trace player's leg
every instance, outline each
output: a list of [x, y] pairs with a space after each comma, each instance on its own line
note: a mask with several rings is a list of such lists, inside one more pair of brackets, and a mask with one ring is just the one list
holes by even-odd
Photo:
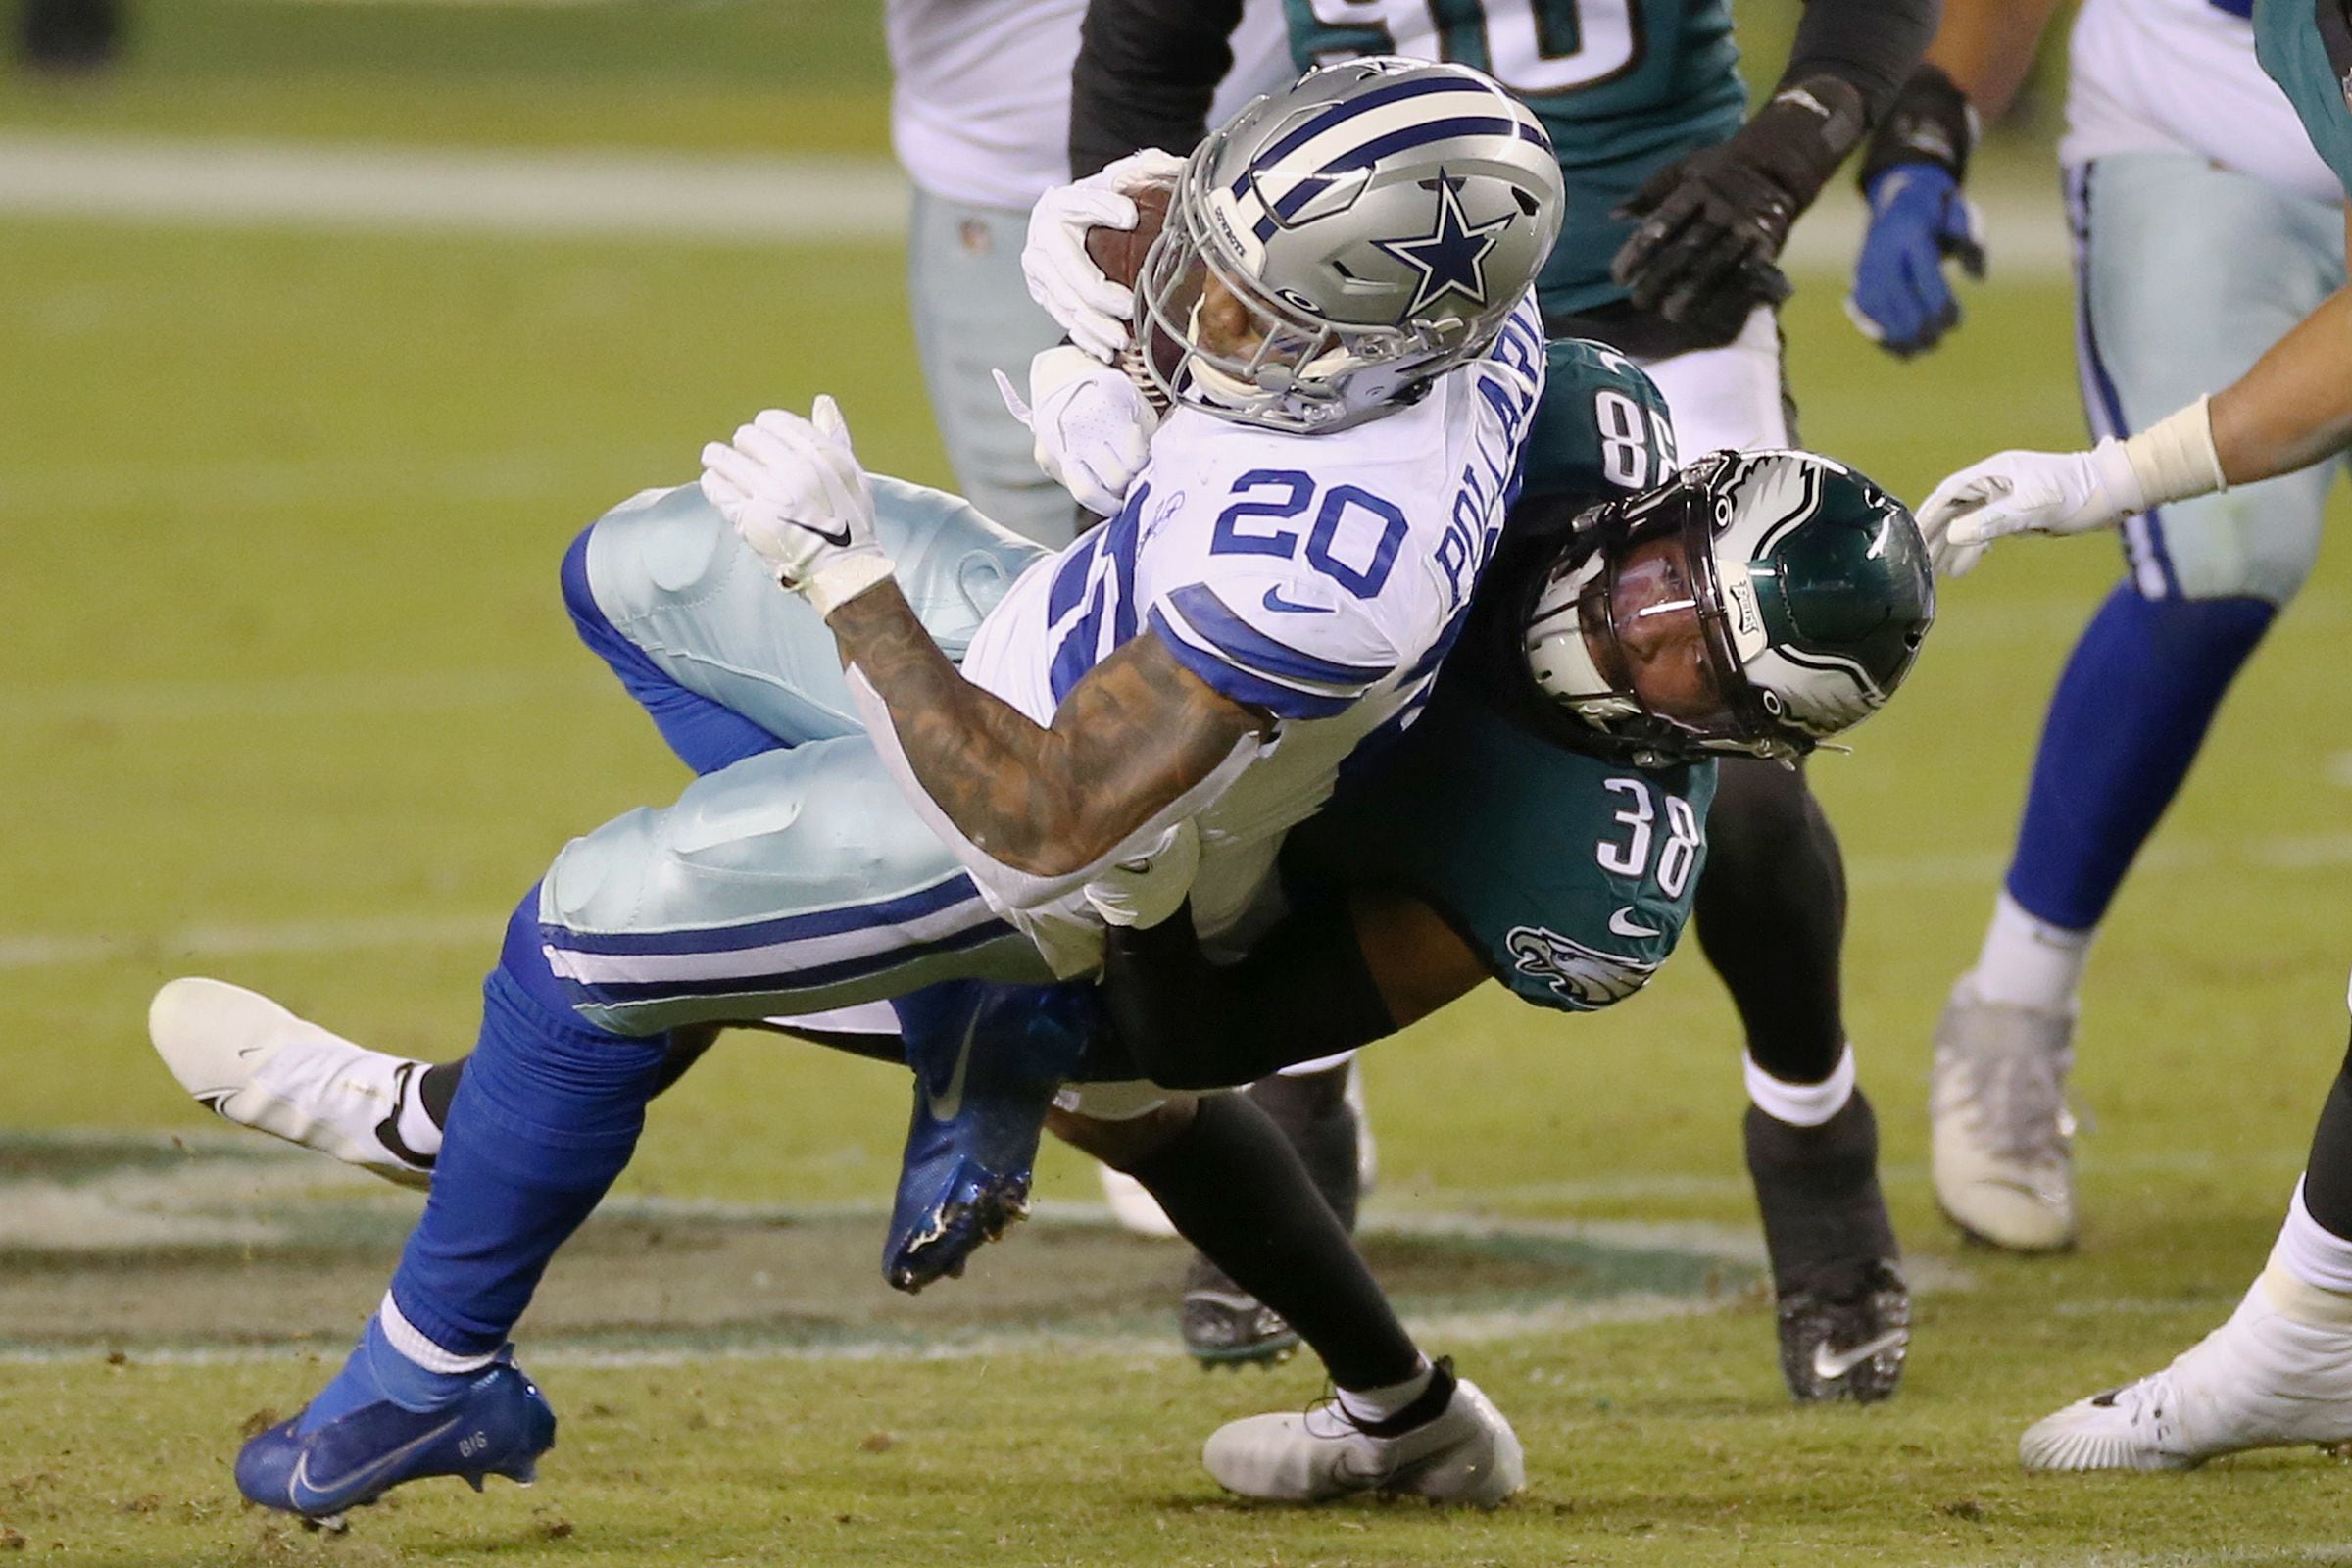
[[454, 1099], [428, 1202], [377, 1317], [346, 1367], [297, 1420], [257, 1439], [240, 1462], [240, 1484], [254, 1501], [310, 1515], [340, 1510], [402, 1481], [469, 1464], [421, 1440], [436, 1421], [494, 1397], [521, 1451], [549, 1436], [496, 1360], [548, 1261], [626, 1164], [668, 1058], [663, 1035], [672, 1028], [884, 1000], [933, 981], [954, 978], [1051, 979], [1033, 946], [992, 915], [943, 846], [904, 803], [863, 737], [845, 737], [763, 754], [695, 782], [669, 809], [635, 812], [567, 846], [511, 921], [499, 965], [485, 985], [482, 1032]]
[[908, 243], [908, 290], [916, 342], [930, 403], [959, 487], [987, 517], [1026, 537], [1056, 548], [1073, 538], [1080, 522], [1075, 502], [1035, 464], [1031, 435], [1006, 410], [990, 374], [999, 369], [1026, 396], [1030, 360], [1060, 340], [1058, 328], [1028, 295], [1019, 261], [1027, 229], [1027, 213], [957, 202], [917, 189], [913, 198]]
[[2021, 1461], [2034, 1470], [2186, 1469], [2218, 1455], [2250, 1448], [2309, 1443], [2333, 1445], [2352, 1438], [2352, 1048], [2348, 1052], [2320, 1115], [2306, 1168], [2264, 1270], [2226, 1323], [2160, 1372], [2068, 1406], [2035, 1424], [2020, 1439]]
[[[1696, 895], [1696, 930], [1702, 949], [1731, 993], [1746, 1036], [1744, 1145], [1764, 1223], [1779, 1305], [1783, 1373], [1798, 1399], [1885, 1397], [1899, 1378], [1909, 1313], [1896, 1241], [1877, 1176], [1876, 1119], [1859, 1089], [1842, 1020], [1840, 983], [1846, 890], [1839, 845], [1802, 771], [1753, 760], [1726, 759], [1707, 823], [1710, 850]], [[1778, 328], [1769, 313], [1759, 310], [1740, 337], [1726, 347], [1644, 363], [1674, 416], [1678, 450], [1687, 458], [1717, 449], [1788, 445], [1793, 437], [1783, 385]]]
[[[564, 603], [584, 642], [604, 658], [687, 765], [704, 774], [781, 746], [858, 733], [831, 635], [801, 598], [779, 590], [765, 568], [692, 486], [644, 493], [604, 515], [565, 551], [560, 577]], [[368, 1050], [292, 1014], [257, 993], [216, 981], [189, 979], [170, 983], [150, 1009], [151, 1037], [168, 1066], [197, 1100], [227, 1119], [317, 1149], [404, 1184], [422, 1185], [430, 1170], [464, 1061], [432, 1064]], [[989, 523], [958, 497], [876, 476], [877, 530], [910, 605], [951, 658], [960, 656], [982, 617], [1043, 550]], [[677, 1046], [662, 1081], [665, 1088], [699, 1056], [706, 1036], [691, 1050]]]
[[[1344, 1230], [1352, 1234], [1367, 1179], [1371, 1131], [1360, 1104], [1361, 1068], [1353, 1053], [1340, 1057], [1305, 1063], [1252, 1084], [1244, 1093], [1284, 1136]], [[1189, 1353], [1204, 1366], [1265, 1364], [1287, 1357], [1300, 1337], [1279, 1311], [1244, 1288], [1202, 1251], [1197, 1250], [1187, 1266], [1178, 1308], [1179, 1334]]]
[[1239, 1286], [1291, 1322], [1325, 1363], [1337, 1392], [1326, 1405], [1233, 1422], [1210, 1437], [1202, 1457], [1219, 1484], [1248, 1496], [1310, 1502], [1355, 1491], [1401, 1492], [1487, 1505], [1501, 1501], [1524, 1483], [1524, 1460], [1515, 1434], [1474, 1385], [1454, 1377], [1449, 1362], [1431, 1362], [1409, 1337], [1291, 1144], [1260, 1106], [1242, 1094], [1188, 1096], [1136, 1085], [1107, 1085], [1067, 1094], [1053, 1123], [1057, 1135], [1137, 1178], [1187, 1239]]
[[[2064, 1083], [2071, 1060], [2078, 985], [2094, 934], [2131, 863], [2177, 792], [2232, 679], [2314, 562], [2331, 468], [2319, 468], [2161, 509], [2127, 524], [2128, 572], [2079, 639], [2050, 702], [2012, 862], [1977, 964], [1956, 983], [1936, 1033], [1935, 1185], [1944, 1209], [1966, 1232], [1997, 1245], [2032, 1251], [2070, 1245], [2076, 1232]], [[2149, 153], [2102, 159], [2070, 176], [2080, 251], [2079, 352], [2086, 410], [2098, 435], [2122, 435], [2235, 376], [2343, 280], [2341, 213], [2183, 155]]]

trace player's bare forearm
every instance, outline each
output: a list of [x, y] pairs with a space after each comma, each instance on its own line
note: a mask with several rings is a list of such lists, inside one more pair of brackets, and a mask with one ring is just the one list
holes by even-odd
[[2224, 475], [2232, 484], [2249, 483], [2302, 467], [2352, 446], [2352, 288], [2332, 294], [2275, 346], [2238, 381], [2212, 398], [2210, 410], [2214, 442]]
[[1927, 62], [1942, 70], [1963, 92], [1984, 122], [1996, 122], [2008, 111], [2031, 70], [2057, 0], [1945, 0], [1937, 33], [1927, 54]]
[[1002, 700], [965, 680], [928, 634], [894, 583], [885, 583], [843, 604], [828, 620], [847, 662], [856, 664], [882, 699], [908, 765], [930, 799], [973, 844], [1005, 865], [1035, 876], [1062, 876], [1085, 870], [1225, 760], [1239, 741], [1263, 727], [1263, 717], [1222, 696], [1182, 666], [1154, 635], [1139, 636], [1099, 663], [1065, 698], [1051, 726], [1040, 726]]

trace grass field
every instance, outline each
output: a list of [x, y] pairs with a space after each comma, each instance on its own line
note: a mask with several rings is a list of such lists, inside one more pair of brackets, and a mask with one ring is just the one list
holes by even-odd
[[[2016, 1432], [2054, 1403], [2160, 1362], [2220, 1319], [2261, 1262], [2341, 1039], [2352, 697], [2334, 674], [2352, 605], [2339, 547], [2240, 686], [2186, 795], [2121, 902], [2091, 973], [2082, 1042], [2083, 1249], [2033, 1265], [1962, 1250], [1932, 1212], [1921, 1109], [1930, 1024], [1989, 906], [2054, 666], [2116, 564], [2104, 541], [2011, 548], [1955, 589], [1905, 698], [1814, 771], [1854, 873], [1848, 1017], [1886, 1134], [1889, 1193], [1924, 1287], [1910, 1377], [1894, 1404], [1864, 1412], [1788, 1406], [1751, 1272], [1733, 1018], [1695, 956], [1606, 1017], [1562, 1020], [1484, 992], [1368, 1059], [1384, 1170], [1376, 1259], [1517, 1423], [1531, 1453], [1530, 1495], [1487, 1518], [1366, 1504], [1301, 1514], [1234, 1504], [1198, 1468], [1197, 1444], [1219, 1420], [1314, 1396], [1312, 1371], [1206, 1379], [1168, 1358], [1153, 1316], [1175, 1261], [1074, 1219], [1030, 1227], [960, 1285], [898, 1303], [871, 1265], [904, 1115], [904, 1079], [871, 1065], [749, 1038], [718, 1053], [659, 1107], [614, 1230], [556, 1272], [538, 1367], [565, 1424], [537, 1490], [422, 1487], [325, 1540], [240, 1507], [225, 1469], [247, 1416], [299, 1402], [380, 1287], [408, 1203], [218, 1138], [151, 1057], [142, 1010], [162, 978], [197, 970], [256, 985], [361, 1040], [429, 1056], [465, 1049], [499, 920], [565, 837], [680, 783], [655, 737], [573, 642], [556, 596], [556, 560], [580, 523], [634, 488], [689, 477], [699, 443], [761, 405], [838, 393], [872, 466], [940, 481], [889, 246], [752, 247], [8, 219], [0, 242], [0, 518], [10, 628], [0, 647], [0, 971], [11, 1022], [0, 1111], [0, 1553], [77, 1563], [842, 1563], [2303, 1562], [2352, 1559], [2341, 1463], [2302, 1452], [2229, 1462], [2183, 1479], [2028, 1480], [2014, 1466]], [[857, 7], [403, 9], [184, 0], [149, 10], [143, 62], [111, 84], [0, 88], [0, 131], [877, 153], [884, 116], [869, 15]], [[1788, 318], [1807, 438], [1915, 497], [1948, 467], [1999, 446], [2079, 438], [2063, 283], [1996, 281], [1944, 353], [1909, 366], [1877, 357], [1839, 318], [1836, 278], [1808, 277]], [[1045, 1191], [1066, 1206], [1091, 1198], [1090, 1174], [1051, 1153]], [[1467, 1215], [1500, 1229], [1479, 1245], [1425, 1239]]]

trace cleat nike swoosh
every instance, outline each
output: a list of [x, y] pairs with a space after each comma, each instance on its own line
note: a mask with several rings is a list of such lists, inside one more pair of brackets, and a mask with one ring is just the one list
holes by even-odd
[[1330, 606], [1294, 602], [1281, 598], [1279, 586], [1267, 588], [1261, 602], [1267, 610], [1282, 612], [1306, 613], [1332, 613], [1334, 609]]
[[979, 1017], [975, 1011], [963, 1038], [952, 1076], [944, 1094], [933, 1094], [926, 1083], [924, 1090], [928, 1111], [934, 1120], [945, 1122], [953, 1121], [961, 1109], [971, 1054], [974, 1046]]
[[317, 1497], [350, 1490], [374, 1479], [424, 1446], [440, 1439], [464, 1423], [465, 1416], [459, 1415], [378, 1458], [359, 1467], [348, 1475], [324, 1486], [314, 1484], [308, 1476], [308, 1452], [301, 1456], [288, 1486], [288, 1496], [296, 1511], [302, 1511], [302, 1494], [306, 1492]]
[[1896, 1328], [1842, 1351], [1833, 1351], [1827, 1342], [1816, 1345], [1811, 1369], [1824, 1382], [1838, 1381], [1868, 1360], [1886, 1351], [1907, 1344], [1908, 1329]]
[[1627, 906], [1614, 910], [1609, 917], [1608, 928], [1613, 935], [1635, 939], [1655, 937], [1662, 934], [1659, 930], [1642, 924], [1635, 919], [1633, 906]]

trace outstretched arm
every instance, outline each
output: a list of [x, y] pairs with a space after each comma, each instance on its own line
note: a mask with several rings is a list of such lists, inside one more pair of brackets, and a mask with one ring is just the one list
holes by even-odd
[[1954, 575], [1968, 570], [1993, 539], [2017, 532], [2075, 533], [2111, 525], [2150, 508], [2294, 470], [2352, 446], [2352, 288], [2329, 296], [2229, 388], [2191, 404], [2126, 440], [2108, 439], [2086, 453], [2003, 452], [1945, 478], [1919, 511], [1919, 521], [1940, 567]]
[[772, 409], [704, 452], [704, 493], [786, 587], [805, 595], [833, 630], [843, 655], [881, 700], [906, 763], [933, 804], [973, 847], [998, 863], [1035, 878], [1062, 877], [1086, 870], [1223, 763], [1244, 740], [1269, 726], [1266, 716], [1222, 695], [1182, 665], [1160, 637], [1146, 631], [1097, 665], [1069, 692], [1050, 725], [1041, 725], [964, 678], [925, 631], [893, 579], [890, 562], [875, 542], [872, 496], [836, 406], [820, 397], [812, 420]]

